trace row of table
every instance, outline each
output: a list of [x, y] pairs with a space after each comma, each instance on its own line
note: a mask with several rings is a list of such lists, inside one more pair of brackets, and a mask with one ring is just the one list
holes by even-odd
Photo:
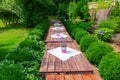
[[[68, 47], [75, 50], [80, 52], [80, 53], [73, 56], [71, 56], [67, 59], [63, 61], [64, 60], [62, 60], [58, 57], [61, 56], [62, 56], [62, 54], [60, 55], [58, 53], [60, 53], [59, 51], [56, 53], [52, 53], [54, 54], [50, 53], [49, 49], [50, 50], [54, 49], [58, 49], [58, 46], [59, 48], [61, 44], [60, 43], [60, 39], [58, 38], [54, 38], [50, 36], [56, 33], [56, 30], [52, 28], [56, 28], [54, 26], [50, 26], [47, 37], [45, 43], [46, 41], [46, 47], [44, 55], [42, 61], [40, 68], [40, 72], [44, 74], [45, 73], [93, 73], [93, 67], [91, 65], [79, 49], [79, 47], [77, 43], [72, 39], [66, 30], [64, 26], [60, 26], [64, 29], [60, 30], [62, 31], [60, 32], [64, 34], [68, 36], [66, 37], [65, 38], [67, 43], [67, 47]], [[63, 52], [63, 56], [65, 55], [65, 56], [68, 55], [69, 57], [69, 54], [64, 53]], [[60, 56], [57, 56], [57, 54], [59, 55]], [[72, 54], [71, 52], [70, 54]]]

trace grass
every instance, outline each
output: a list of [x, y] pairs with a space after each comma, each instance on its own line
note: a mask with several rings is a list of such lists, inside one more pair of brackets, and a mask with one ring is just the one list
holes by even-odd
[[0, 53], [1, 57], [0, 55], [0, 61], [4, 60], [5, 57], [9, 49], [14, 48], [27, 37], [29, 32], [31, 29], [24, 28], [20, 26], [16, 26], [12, 27], [8, 27], [10, 28], [4, 27], [0, 27]]
[[4, 23], [0, 20], [0, 27], [4, 27]]

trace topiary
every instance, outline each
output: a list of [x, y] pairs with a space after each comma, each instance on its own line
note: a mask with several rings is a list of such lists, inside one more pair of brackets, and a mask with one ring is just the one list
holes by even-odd
[[82, 37], [89, 34], [87, 31], [83, 30], [76, 32], [75, 36], [75, 40], [77, 41], [78, 44], [80, 42]]
[[100, 62], [103, 56], [104, 56], [113, 51], [113, 48], [109, 45], [103, 42], [96, 42], [94, 43], [88, 47], [88, 48], [85, 53], [86, 55], [86, 56], [90, 62], [97, 66], [98, 66], [98, 65]]
[[12, 63], [8, 61], [4, 61], [0, 63], [0, 80], [26, 80], [26, 75], [25, 77], [23, 66], [20, 64], [19, 63], [17, 64]]
[[120, 54], [112, 53], [110, 54], [109, 54], [104, 57], [103, 58], [100, 63], [99, 66], [99, 71], [104, 80], [119, 80], [120, 78]]
[[89, 46], [93, 43], [98, 41], [98, 38], [90, 35], [86, 35], [82, 37], [80, 43], [80, 48], [82, 52], [83, 50], [83, 52], [88, 49]]
[[80, 32], [84, 29], [77, 27], [76, 27], [72, 30], [71, 35], [74, 39], [75, 38], [75, 34], [80, 31]]

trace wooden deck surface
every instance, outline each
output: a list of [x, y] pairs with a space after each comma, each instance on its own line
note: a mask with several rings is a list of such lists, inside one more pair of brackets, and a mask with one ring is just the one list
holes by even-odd
[[[52, 43], [56, 42], [60, 42], [60, 38], [52, 38], [51, 35], [56, 34], [55, 30], [54, 32], [50, 31], [49, 33], [48, 31], [48, 35], [45, 42], [54, 42]], [[73, 40], [69, 35], [67, 32], [60, 32], [63, 34], [68, 36], [64, 38], [66, 39], [65, 40], [68, 42], [72, 42]]]
[[[53, 73], [58, 72], [56, 73], [69, 72], [67, 73], [71, 72], [70, 73], [74, 72], [83, 73], [83, 72], [86, 73], [84, 72], [90, 73], [88, 72], [92, 73], [93, 71], [93, 69], [91, 65], [87, 60], [82, 53], [78, 55], [72, 57], [65, 61], [63, 61], [59, 59], [53, 55], [48, 53], [47, 50], [49, 50], [60, 46], [60, 43], [47, 43], [46, 46], [46, 51], [43, 57], [42, 63], [40, 68], [40, 72], [51, 73], [49, 72]], [[69, 47], [75, 49], [79, 51], [79, 47], [77, 46], [75, 42], [72, 42], [66, 45]]]
[[99, 80], [96, 74], [46, 74], [46, 80]]

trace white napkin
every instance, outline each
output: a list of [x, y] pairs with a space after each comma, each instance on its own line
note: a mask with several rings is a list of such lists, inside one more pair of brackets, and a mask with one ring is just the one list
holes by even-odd
[[54, 33], [56, 34], [52, 34], [51, 37], [54, 38], [59, 38], [63, 37], [63, 38], [67, 37], [67, 35], [60, 33]]
[[55, 56], [61, 60], [64, 61], [70, 58], [71, 57], [79, 54], [83, 52], [81, 52], [76, 50], [68, 47], [67, 48], [66, 47], [67, 51], [66, 53], [62, 53], [61, 48], [62, 47], [58, 47], [47, 51], [49, 53]]
[[59, 27], [54, 27], [56, 28], [52, 28], [50, 29], [57, 30], [63, 30], [65, 28]]

